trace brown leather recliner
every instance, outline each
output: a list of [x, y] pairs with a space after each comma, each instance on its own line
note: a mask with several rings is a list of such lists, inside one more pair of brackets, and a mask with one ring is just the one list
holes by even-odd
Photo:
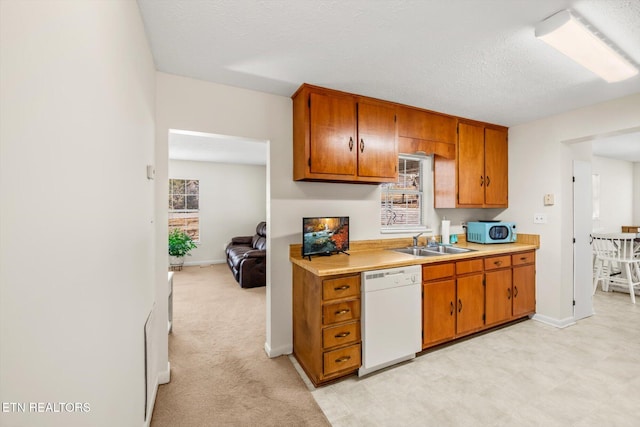
[[227, 245], [226, 249], [227, 263], [232, 272], [234, 277], [242, 288], [250, 288], [264, 286], [266, 285], [266, 222], [260, 222], [256, 228], [256, 234], [253, 236], [243, 236], [233, 237], [231, 242]]

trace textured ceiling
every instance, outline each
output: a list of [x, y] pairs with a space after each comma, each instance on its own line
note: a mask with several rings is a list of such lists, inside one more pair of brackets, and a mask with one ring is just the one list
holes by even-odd
[[304, 82], [508, 126], [512, 126], [573, 109], [640, 92], [640, 75], [620, 83], [607, 83], [534, 37], [534, 25], [560, 9], [570, 8], [622, 49], [636, 63], [640, 62], [640, 0], [276, 0], [138, 0], [157, 68], [164, 72], [286, 96], [290, 96]]
[[593, 139], [592, 144], [592, 151], [593, 155], [634, 162], [640, 162], [640, 127], [633, 130], [600, 136]]
[[225, 163], [255, 165], [266, 165], [267, 157], [267, 142], [231, 136], [211, 134], [191, 131], [171, 130], [169, 134], [169, 149], [168, 158], [174, 160], [189, 160]]

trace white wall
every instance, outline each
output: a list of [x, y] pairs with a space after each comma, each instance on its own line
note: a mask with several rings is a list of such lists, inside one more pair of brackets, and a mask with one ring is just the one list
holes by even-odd
[[[271, 238], [268, 258], [267, 299], [267, 330], [266, 349], [271, 356], [291, 352], [291, 267], [288, 258], [288, 245], [300, 242], [300, 221], [302, 216], [319, 215], [345, 215], [351, 217], [351, 239], [356, 240], [374, 239], [391, 237], [379, 234], [378, 213], [379, 190], [377, 186], [348, 184], [298, 182], [292, 181], [292, 106], [289, 98], [225, 86], [158, 72], [156, 154], [166, 153], [168, 129], [174, 128], [270, 140], [270, 153], [267, 174], [271, 194], [267, 196], [267, 219]], [[538, 313], [560, 325], [572, 319], [573, 284], [572, 279], [571, 152], [571, 148], [561, 142], [569, 139], [637, 126], [640, 119], [640, 94], [515, 127], [510, 130], [510, 208], [505, 210], [455, 210], [439, 209], [433, 213], [436, 233], [441, 216], [451, 217], [456, 222], [478, 218], [486, 219], [495, 217], [516, 221], [520, 232], [540, 234], [542, 247], [538, 254]], [[533, 214], [538, 212], [548, 213], [549, 224], [532, 225]], [[551, 207], [543, 207], [544, 193], [555, 193], [557, 203]], [[158, 174], [166, 176], [167, 164], [157, 157]], [[165, 187], [157, 199], [166, 200]]]
[[[157, 74], [157, 133], [156, 156], [158, 180], [167, 179], [167, 149], [169, 128], [247, 137], [269, 141], [270, 150], [267, 171], [270, 192], [267, 196], [267, 219], [271, 245], [268, 250], [266, 351], [272, 356], [292, 352], [291, 266], [289, 259], [289, 245], [301, 242], [301, 217], [321, 215], [351, 216], [350, 237], [354, 240], [387, 238], [398, 236], [381, 235], [379, 231], [379, 187], [374, 185], [296, 182], [292, 178], [292, 103], [290, 98], [226, 86], [162, 73]], [[156, 206], [159, 221], [167, 207], [162, 203]], [[166, 188], [158, 188], [157, 199], [165, 201]], [[166, 241], [166, 230], [158, 230], [158, 240]], [[433, 221], [439, 225], [439, 218]]]
[[[0, 413], [0, 424], [9, 426], [140, 426], [144, 424], [144, 367], [143, 326], [154, 300], [153, 264], [154, 230], [154, 182], [146, 179], [145, 165], [153, 163], [155, 70], [136, 2], [131, 1], [0, 2], [0, 14], [0, 252], [0, 401], [27, 403], [27, 413]], [[89, 403], [89, 413], [29, 413], [29, 402]]]
[[592, 174], [600, 174], [600, 216], [599, 220], [594, 220], [594, 232], [609, 233], [616, 233], [621, 232], [621, 225], [633, 225], [633, 162], [612, 159], [596, 156], [592, 156]]
[[266, 167], [259, 165], [230, 164], [196, 161], [169, 160], [169, 178], [182, 179], [198, 179], [200, 195], [200, 241], [197, 246], [185, 260], [185, 265], [190, 265], [227, 262], [224, 247], [235, 236], [254, 235], [258, 222], [266, 220]]
[[[571, 146], [562, 142], [635, 127], [640, 123], [640, 94], [629, 96], [509, 128], [509, 163], [510, 207], [502, 215], [516, 221], [520, 232], [541, 234], [541, 247], [537, 255], [537, 312], [559, 325], [572, 322], [573, 278], [572, 240], [573, 236], [572, 187], [572, 162], [575, 154]], [[532, 224], [533, 214], [539, 212], [548, 214], [548, 224]], [[555, 206], [543, 206], [543, 196], [546, 192], [556, 194]]]
[[633, 224], [629, 225], [640, 225], [640, 162], [635, 162], [633, 165]]

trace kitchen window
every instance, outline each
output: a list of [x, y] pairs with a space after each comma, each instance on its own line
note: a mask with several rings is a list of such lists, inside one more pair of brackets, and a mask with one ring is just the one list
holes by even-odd
[[187, 179], [169, 179], [169, 209], [168, 213], [169, 221], [169, 232], [176, 228], [184, 230], [194, 241], [200, 242], [199, 217], [199, 180]]
[[398, 182], [381, 185], [381, 232], [386, 233], [417, 232], [427, 231], [424, 218], [424, 201], [423, 182], [424, 172], [423, 157], [401, 154], [398, 160]]

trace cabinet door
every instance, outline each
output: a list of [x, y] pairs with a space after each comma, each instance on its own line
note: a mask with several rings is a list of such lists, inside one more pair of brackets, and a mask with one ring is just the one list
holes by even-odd
[[423, 349], [432, 344], [445, 341], [454, 338], [456, 330], [455, 327], [456, 313], [455, 282], [452, 278], [451, 280], [442, 281], [423, 284]]
[[398, 107], [398, 136], [408, 138], [429, 141], [435, 141], [455, 144], [456, 138], [456, 120], [454, 117], [446, 116], [412, 108], [406, 107]]
[[485, 129], [485, 205], [505, 207], [508, 207], [508, 156], [507, 131], [488, 128]]
[[335, 96], [326, 94], [310, 93], [310, 172], [327, 174], [355, 176], [357, 171], [356, 166], [357, 153], [356, 134], [356, 104], [354, 98], [343, 96]]
[[535, 313], [535, 265], [527, 265], [515, 267], [513, 269], [513, 313], [514, 317], [517, 317]]
[[464, 123], [459, 123], [458, 160], [458, 205], [471, 205], [482, 206], [484, 203], [484, 183], [485, 179], [484, 160], [484, 127], [472, 125]]
[[512, 313], [512, 284], [511, 269], [504, 269], [495, 271], [487, 272], [485, 277], [486, 289], [486, 325], [490, 325], [500, 323], [511, 319]]
[[483, 316], [484, 312], [484, 299], [483, 274], [476, 274], [468, 276], [457, 278], [457, 319], [456, 334], [462, 334], [478, 330], [482, 328], [484, 324]]
[[395, 109], [389, 106], [361, 101], [358, 104], [358, 139], [357, 143], [358, 157], [358, 176], [363, 177], [388, 178], [389, 182], [397, 180], [397, 167], [398, 157], [396, 135]]

